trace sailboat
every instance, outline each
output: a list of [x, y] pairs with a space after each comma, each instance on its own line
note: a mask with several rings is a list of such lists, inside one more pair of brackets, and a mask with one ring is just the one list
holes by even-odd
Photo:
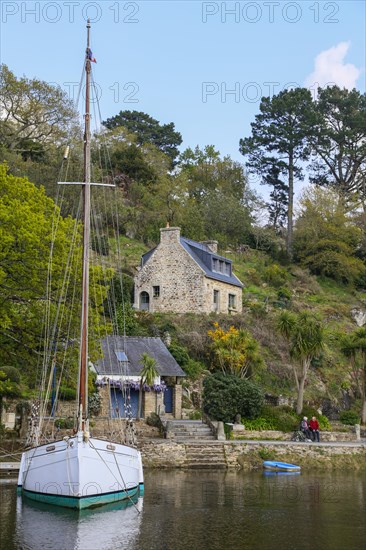
[[[18, 482], [18, 487], [23, 494], [32, 499], [55, 505], [78, 509], [83, 509], [130, 498], [143, 491], [143, 471], [141, 455], [137, 449], [127, 445], [92, 437], [89, 430], [88, 401], [88, 327], [90, 235], [91, 227], [90, 213], [91, 187], [98, 184], [91, 183], [91, 170], [90, 89], [92, 56], [90, 46], [90, 21], [87, 21], [87, 45], [85, 59], [85, 88], [84, 181], [80, 184], [83, 188], [83, 237], [80, 342], [79, 358], [77, 427], [73, 435], [41, 445], [36, 441], [36, 445], [22, 454]], [[58, 182], [64, 184], [71, 182]]]

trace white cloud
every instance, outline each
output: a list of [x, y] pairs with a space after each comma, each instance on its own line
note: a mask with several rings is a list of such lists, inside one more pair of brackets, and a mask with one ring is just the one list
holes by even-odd
[[362, 72], [354, 65], [349, 63], [345, 63], [344, 59], [347, 54], [350, 47], [350, 42], [341, 42], [335, 46], [318, 54], [315, 59], [315, 70], [305, 79], [305, 86], [315, 90], [318, 87], [325, 87], [329, 85], [335, 84], [342, 88], [352, 89], [356, 86], [356, 82]]

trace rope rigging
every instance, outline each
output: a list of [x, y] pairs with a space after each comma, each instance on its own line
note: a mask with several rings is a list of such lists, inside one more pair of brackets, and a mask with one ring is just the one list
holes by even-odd
[[[81, 191], [76, 201], [75, 188], [57, 185], [51, 234], [52, 238], [44, 300], [44, 310], [41, 351], [44, 359], [39, 361], [38, 375], [39, 397], [32, 407], [31, 424], [27, 445], [37, 445], [54, 437], [54, 419], [49, 414], [49, 401], [52, 393], [52, 414], [57, 411], [62, 393], [62, 381], [65, 376], [69, 377], [74, 369], [76, 351], [79, 339], [78, 310], [80, 310], [78, 284], [80, 277], [78, 262], [80, 255]], [[91, 339], [98, 343], [108, 334], [119, 336], [119, 320], [121, 311], [124, 348], [127, 354], [126, 338], [125, 296], [122, 272], [122, 258], [119, 240], [120, 231], [117, 195], [119, 191], [115, 186], [113, 199], [109, 198], [112, 191], [101, 186], [93, 189], [91, 208], [91, 218], [92, 240], [91, 261], [99, 259], [99, 266], [91, 268], [90, 286], [92, 306], [89, 311], [92, 324]], [[94, 130], [97, 144], [91, 155], [96, 162], [92, 166], [93, 181], [114, 182], [114, 177], [106, 132], [100, 131], [102, 120], [97, 87], [91, 72], [91, 84]], [[126, 365], [120, 361], [118, 376], [121, 382], [120, 394], [123, 400], [123, 417], [118, 412], [113, 421], [115, 428], [111, 434], [112, 438], [133, 446], [137, 445], [129, 385], [125, 383], [127, 375]], [[72, 140], [68, 139], [58, 175], [58, 181], [81, 180], [82, 166], [80, 153], [72, 145]], [[61, 265], [55, 265], [55, 248], [64, 218], [62, 213], [65, 208], [68, 216], [74, 220], [69, 234], [70, 248]], [[109, 386], [110, 412], [112, 399], [117, 404], [119, 389]], [[78, 109], [83, 87], [83, 73], [79, 83], [75, 104]], [[62, 281], [53, 277], [54, 270], [63, 271]], [[117, 272], [112, 271], [111, 256], [117, 261]], [[117, 283], [120, 289], [121, 303], [117, 303]], [[112, 250], [107, 257], [106, 245]], [[69, 132], [71, 138], [71, 126]]]

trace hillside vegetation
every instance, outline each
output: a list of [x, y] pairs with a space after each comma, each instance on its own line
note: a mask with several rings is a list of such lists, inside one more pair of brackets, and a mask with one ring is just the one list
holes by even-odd
[[[366, 225], [365, 221], [366, 125], [366, 94], [333, 86], [318, 90], [316, 99], [304, 88], [283, 91], [272, 97], [263, 97], [249, 135], [239, 141], [243, 164], [219, 153], [213, 144], [180, 150], [183, 139], [172, 122], [162, 123], [145, 113], [125, 110], [106, 120], [94, 134], [92, 153], [92, 180], [115, 184], [115, 199], [104, 202], [102, 210], [93, 219], [92, 239], [93, 257], [103, 257], [104, 271], [94, 267], [91, 274], [95, 290], [91, 307], [91, 360], [98, 358], [98, 340], [112, 328], [105, 306], [112, 291], [118, 299], [117, 323], [130, 334], [170, 337], [172, 352], [192, 379], [217, 370], [255, 382], [270, 399], [282, 396], [295, 403], [298, 414], [308, 402], [335, 416], [341, 410], [355, 410], [366, 423], [366, 329], [357, 327], [352, 310], [363, 310], [366, 293]], [[79, 211], [79, 189], [67, 186], [62, 195], [63, 211], [56, 234], [53, 230], [60, 197], [56, 181], [82, 181], [82, 130], [76, 110], [62, 90], [38, 79], [17, 78], [6, 65], [0, 65], [0, 163], [0, 294], [0, 396], [23, 392], [22, 396], [34, 395], [38, 384], [45, 301], [49, 304], [48, 316], [56, 316], [56, 303], [66, 306], [58, 336], [65, 341], [78, 325], [78, 315], [72, 312], [71, 302], [79, 298], [71, 285], [81, 278], [76, 268], [69, 278], [68, 294], [63, 294], [63, 267], [71, 244], [80, 255], [81, 227], [73, 222]], [[154, 315], [132, 311], [133, 276], [142, 253], [159, 242], [159, 229], [167, 224], [180, 227], [183, 236], [197, 241], [218, 240], [220, 253], [233, 259], [235, 272], [244, 284], [242, 315]], [[255, 174], [258, 181], [270, 189], [268, 201], [249, 185], [248, 172]], [[117, 257], [116, 232], [122, 237], [123, 257], [117, 274], [111, 268]], [[53, 238], [55, 275], [49, 281], [47, 252]], [[75, 372], [77, 357], [76, 348], [67, 359], [69, 386]], [[294, 187], [306, 178], [311, 183], [294, 201]], [[14, 382], [2, 367], [14, 367], [20, 374], [20, 383]], [[122, 274], [125, 288], [123, 293], [118, 282]], [[113, 214], [118, 213], [119, 225], [114, 225]], [[70, 154], [65, 155], [65, 145], [70, 146]]]

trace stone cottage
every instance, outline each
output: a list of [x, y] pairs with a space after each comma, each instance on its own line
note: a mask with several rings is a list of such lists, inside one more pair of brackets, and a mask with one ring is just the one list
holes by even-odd
[[232, 272], [232, 261], [217, 254], [217, 241], [196, 242], [180, 236], [180, 228], [174, 227], [160, 228], [160, 243], [153, 249], [142, 256], [141, 265], [138, 273], [135, 277], [135, 289], [134, 308], [138, 310], [147, 310], [153, 312], [166, 312], [185, 313], [189, 312], [202, 313], [218, 312], [223, 313], [240, 313], [242, 309], [242, 283]]
[[184, 372], [169, 351], [160, 338], [136, 337], [108, 336], [102, 342], [102, 351], [103, 357], [95, 363], [94, 368], [97, 374], [96, 382], [100, 389], [102, 400], [102, 407], [101, 416], [116, 418], [124, 418], [128, 414], [127, 405], [129, 406], [133, 417], [137, 416], [142, 364], [140, 359], [145, 352], [156, 360], [156, 369], [159, 374], [155, 380], [153, 386], [145, 389], [142, 402], [142, 416], [146, 418], [153, 412], [159, 414], [169, 413], [175, 418], [180, 419], [182, 414], [182, 392], [181, 379], [186, 376]]

